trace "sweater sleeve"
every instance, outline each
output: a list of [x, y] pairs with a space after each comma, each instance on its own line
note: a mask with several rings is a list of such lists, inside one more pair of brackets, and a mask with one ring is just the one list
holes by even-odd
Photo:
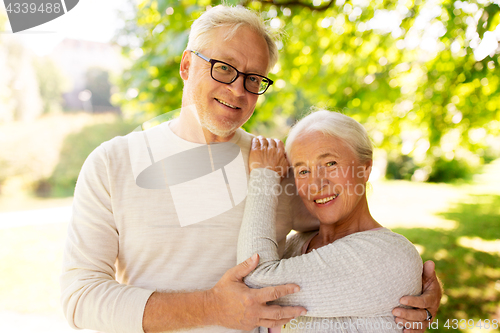
[[118, 283], [115, 279], [115, 263], [118, 253], [119, 232], [114, 220], [110, 185], [108, 175], [108, 161], [106, 152], [102, 146], [96, 149], [87, 159], [83, 166], [76, 185], [73, 207], [73, 215], [69, 226], [64, 254], [62, 275], [60, 279], [61, 289], [61, 299], [64, 313], [71, 327], [92, 329], [107, 332], [132, 333], [143, 332], [142, 322], [145, 305], [153, 291]]
[[279, 179], [276, 173], [267, 169], [254, 169], [250, 176], [249, 191], [246, 203], [244, 217], [240, 232], [238, 246], [238, 263], [259, 252], [260, 260], [259, 265], [244, 281], [249, 287], [258, 288], [294, 283], [302, 287], [300, 292], [282, 297], [275, 304], [304, 306], [308, 311], [307, 316], [316, 317], [369, 316], [390, 315], [393, 308], [399, 306], [399, 298], [405, 295], [418, 295], [421, 291], [422, 261], [414, 246], [402, 236], [387, 230], [359, 232], [345, 237], [309, 253], [287, 259], [280, 260], [275, 239], [275, 214], [279, 189]]

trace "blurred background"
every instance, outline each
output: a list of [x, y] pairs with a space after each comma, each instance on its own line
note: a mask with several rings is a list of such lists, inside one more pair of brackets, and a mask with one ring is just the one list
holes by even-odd
[[[500, 317], [500, 1], [401, 0], [397, 1], [369, 0], [231, 1], [226, 3], [242, 5], [260, 12], [272, 28], [284, 30], [283, 40], [278, 43], [281, 58], [268, 76], [276, 83], [260, 98], [255, 113], [244, 127], [249, 132], [285, 139], [289, 127], [313, 106], [344, 112], [365, 125], [375, 145], [375, 164], [369, 195], [371, 211], [380, 223], [404, 235], [417, 246], [424, 260], [435, 260], [437, 273], [444, 285], [444, 294], [438, 316], [440, 331], [458, 330], [466, 332], [500, 331], [493, 321]], [[59, 305], [58, 279], [74, 186], [83, 161], [95, 147], [117, 135], [125, 135], [143, 122], [180, 107], [182, 86], [178, 71], [182, 52], [186, 46], [190, 25], [203, 11], [220, 2], [207, 0], [128, 0], [86, 0], [62, 17], [25, 32], [12, 34], [4, 6], [0, 10], [0, 332], [70, 332]], [[459, 327], [454, 327], [453, 319], [458, 319]]]

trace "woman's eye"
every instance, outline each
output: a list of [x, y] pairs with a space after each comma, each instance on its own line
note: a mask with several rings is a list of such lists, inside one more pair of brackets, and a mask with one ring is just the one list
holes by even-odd
[[326, 166], [331, 167], [329, 166], [333, 166], [337, 164], [337, 162], [333, 161], [329, 161], [331, 162], [327, 162], [326, 165]]
[[309, 171], [305, 170], [300, 170], [298, 173], [298, 175], [304, 175]]

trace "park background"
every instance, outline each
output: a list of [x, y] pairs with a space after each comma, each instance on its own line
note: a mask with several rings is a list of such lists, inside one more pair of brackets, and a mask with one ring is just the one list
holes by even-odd
[[[380, 223], [404, 235], [416, 245], [424, 260], [433, 259], [444, 286], [444, 294], [438, 316], [440, 332], [456, 330], [444, 327], [446, 320], [461, 319], [464, 332], [483, 332], [486, 326], [470, 328], [472, 321], [500, 319], [500, 50], [500, 9], [498, 1], [401, 0], [397, 1], [338, 0], [334, 1], [263, 1], [228, 1], [259, 11], [271, 27], [286, 32], [279, 44], [280, 60], [268, 76], [276, 82], [259, 101], [254, 115], [244, 128], [248, 131], [284, 139], [290, 126], [313, 106], [343, 112], [364, 124], [375, 145], [376, 171], [371, 179], [369, 202], [374, 216]], [[10, 34], [5, 8], [0, 7], [0, 99], [0, 329], [6, 332], [70, 332], [59, 305], [58, 279], [74, 184], [84, 159], [99, 144], [117, 135], [125, 135], [147, 120], [179, 108], [182, 86], [178, 72], [180, 56], [186, 45], [190, 25], [203, 11], [220, 2], [191, 0], [111, 1], [112, 6], [89, 0], [82, 2], [65, 16], [22, 34]]]

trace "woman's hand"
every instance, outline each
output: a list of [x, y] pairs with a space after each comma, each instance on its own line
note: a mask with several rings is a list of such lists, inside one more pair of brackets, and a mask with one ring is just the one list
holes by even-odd
[[262, 168], [267, 168], [277, 172], [282, 178], [286, 176], [288, 171], [289, 165], [286, 157], [283, 143], [278, 139], [264, 138], [262, 135], [252, 139], [252, 144], [249, 157], [249, 169], [250, 173], [253, 169]]

